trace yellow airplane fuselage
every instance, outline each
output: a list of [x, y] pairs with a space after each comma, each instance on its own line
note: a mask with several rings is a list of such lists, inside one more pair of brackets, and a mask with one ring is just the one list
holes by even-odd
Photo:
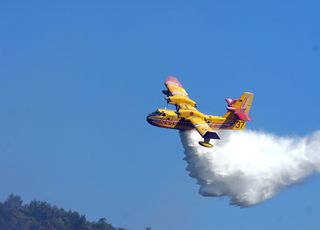
[[195, 129], [200, 134], [204, 141], [199, 141], [199, 144], [208, 148], [212, 148], [214, 144], [210, 144], [210, 139], [221, 139], [215, 130], [226, 129], [239, 130], [244, 129], [246, 125], [246, 121], [251, 121], [249, 114], [248, 114], [252, 104], [253, 94], [249, 92], [245, 92], [237, 99], [226, 98], [227, 106], [227, 112], [222, 116], [206, 115], [198, 110], [196, 102], [189, 98], [188, 94], [178, 79], [170, 75], [165, 82], [166, 90], [161, 91], [166, 97], [167, 103], [175, 106], [177, 110], [159, 109], [147, 116], [147, 121], [152, 125], [159, 127], [173, 129], [184, 130]]
[[206, 115], [198, 111], [179, 110], [179, 114], [173, 110], [163, 109], [159, 109], [152, 113], [147, 116], [147, 121], [152, 125], [159, 127], [172, 129], [185, 130], [189, 130], [194, 128], [190, 121], [186, 119], [189, 116], [194, 116], [199, 117], [206, 121], [210, 128], [215, 130], [224, 129], [241, 129], [245, 128], [245, 122], [237, 119], [233, 119], [231, 120], [226, 118], [226, 117], [210, 115]]

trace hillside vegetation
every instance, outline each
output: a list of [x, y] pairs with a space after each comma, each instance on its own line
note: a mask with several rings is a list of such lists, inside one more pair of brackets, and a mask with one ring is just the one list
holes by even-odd
[[69, 211], [53, 206], [46, 202], [40, 201], [32, 201], [28, 204], [24, 204], [20, 196], [10, 194], [6, 201], [0, 203], [0, 229], [21, 230], [126, 230], [123, 228], [114, 228], [111, 224], [107, 223], [105, 218], [101, 218], [96, 222], [87, 221], [85, 216], [73, 211]]

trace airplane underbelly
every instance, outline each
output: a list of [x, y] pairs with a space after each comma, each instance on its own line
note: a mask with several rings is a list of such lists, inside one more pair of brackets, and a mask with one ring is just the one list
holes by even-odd
[[192, 122], [186, 121], [179, 121], [176, 126], [175, 129], [184, 130], [189, 130], [194, 128], [191, 123]]

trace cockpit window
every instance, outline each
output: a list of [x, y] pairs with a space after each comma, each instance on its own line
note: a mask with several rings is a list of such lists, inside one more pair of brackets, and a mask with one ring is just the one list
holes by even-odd
[[152, 116], [165, 116], [165, 113], [162, 113], [158, 111], [156, 111], [150, 114]]

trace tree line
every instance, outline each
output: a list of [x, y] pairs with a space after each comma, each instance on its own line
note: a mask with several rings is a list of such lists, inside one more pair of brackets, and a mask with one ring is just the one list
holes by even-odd
[[61, 208], [58, 208], [46, 202], [40, 201], [32, 201], [28, 204], [24, 204], [20, 196], [12, 194], [8, 196], [6, 201], [0, 203], [0, 229], [21, 230], [126, 230], [123, 228], [117, 228], [108, 223], [104, 217], [95, 222], [88, 221], [84, 215], [80, 215], [78, 212], [72, 211], [67, 211]]

